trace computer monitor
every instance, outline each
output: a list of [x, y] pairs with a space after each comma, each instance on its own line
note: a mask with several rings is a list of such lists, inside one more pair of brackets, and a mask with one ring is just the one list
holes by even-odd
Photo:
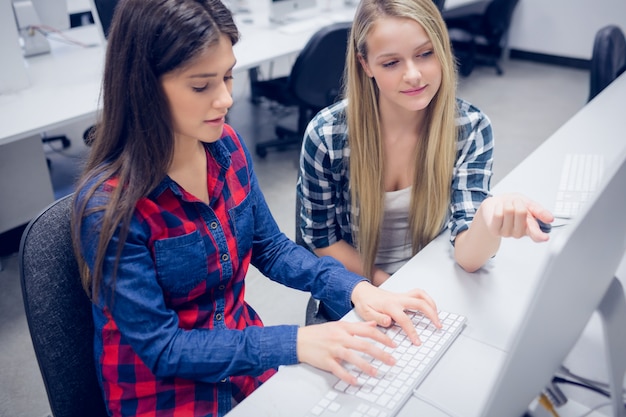
[[66, 30], [70, 28], [70, 20], [67, 0], [30, 0], [35, 8], [41, 24], [48, 26], [57, 30]]
[[279, 23], [282, 23], [290, 19], [290, 17], [296, 16], [298, 12], [309, 9], [312, 9], [316, 7], [316, 0], [271, 0], [270, 8], [270, 12], [269, 16], [271, 21]]
[[[15, 19], [22, 42], [23, 54], [26, 57], [50, 52], [50, 45], [44, 33], [56, 30], [62, 30], [69, 29], [70, 23], [67, 0], [11, 0]], [[32, 30], [35, 28], [41, 26], [40, 30]]]
[[614, 402], [614, 415], [623, 417], [622, 389], [626, 360], [623, 356], [626, 348], [626, 312], [623, 289], [614, 276], [626, 250], [626, 222], [623, 217], [626, 212], [626, 154], [622, 154], [617, 163], [604, 174], [604, 183], [579, 215], [563, 230], [557, 231], [548, 247], [548, 256], [519, 330], [509, 349], [503, 366], [481, 414], [485, 417], [522, 416], [530, 403], [542, 392], [579, 338], [593, 313], [598, 309], [605, 329], [604, 335], [608, 348], [617, 354], [607, 355], [610, 362], [608, 368], [615, 391], [619, 393]]
[[91, 7], [94, 23], [98, 26], [101, 37], [104, 42], [106, 42], [110, 28], [115, 8], [117, 6], [118, 0], [90, 0]]
[[2, 56], [2, 67], [0, 70], [0, 95], [11, 93], [24, 89], [30, 86], [30, 80], [27, 71], [22, 48], [20, 42], [17, 25], [12, 5], [10, 2], [0, 1], [0, 56]]

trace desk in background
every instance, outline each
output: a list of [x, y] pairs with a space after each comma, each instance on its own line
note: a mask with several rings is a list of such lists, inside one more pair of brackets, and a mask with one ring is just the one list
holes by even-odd
[[[441, 409], [458, 416], [468, 417], [479, 416], [520, 324], [546, 255], [546, 244], [537, 244], [528, 239], [504, 239], [497, 255], [476, 273], [467, 273], [455, 264], [448, 237], [445, 232], [428, 245], [385, 283], [384, 288], [395, 291], [405, 291], [415, 287], [423, 288], [435, 299], [440, 309], [465, 315], [468, 319], [467, 327], [407, 403], [399, 416], [410, 417], [418, 415], [443, 416]], [[626, 148], [623, 132], [621, 103], [626, 95], [626, 74], [619, 78], [565, 124], [499, 183], [494, 188], [493, 193], [520, 192], [550, 208], [554, 205], [563, 160], [566, 153], [599, 153], [604, 155], [607, 167], [613, 164]], [[292, 417], [306, 414], [319, 398], [314, 391], [324, 394], [328, 388], [324, 373], [305, 365], [281, 367], [278, 373], [234, 409], [228, 417], [248, 416]], [[602, 368], [604, 353], [599, 320], [594, 316], [564, 362], [575, 372], [591, 379], [607, 380], [606, 370]], [[559, 410], [561, 416], [578, 416], [602, 400], [585, 398], [578, 390], [563, 409]], [[311, 392], [311, 404], [292, 401], [303, 387]], [[626, 262], [622, 262], [616, 276], [626, 283]], [[358, 320], [352, 311], [345, 319]], [[553, 228], [552, 234], [560, 233], [558, 228]], [[594, 412], [591, 416], [605, 415]]]
[[[41, 142], [41, 135], [50, 130], [78, 123], [95, 123], [98, 108], [105, 49], [102, 44], [101, 37], [95, 24], [71, 29], [64, 32], [69, 38], [93, 46], [82, 47], [51, 40], [51, 53], [26, 58], [26, 71], [31, 86], [19, 91], [0, 95], [0, 233], [25, 224], [46, 206], [53, 201], [54, 197]], [[234, 16], [242, 35], [234, 50], [237, 60], [236, 73], [241, 74], [264, 63], [295, 54], [305, 45], [312, 33], [308, 31], [286, 35], [277, 30], [276, 25], [270, 24], [268, 4], [256, 0], [250, 2], [254, 9], [250, 12]], [[71, 11], [84, 10], [84, 0], [77, 0], [69, 4]], [[341, 1], [335, 0], [338, 5], [336, 10], [342, 10]]]

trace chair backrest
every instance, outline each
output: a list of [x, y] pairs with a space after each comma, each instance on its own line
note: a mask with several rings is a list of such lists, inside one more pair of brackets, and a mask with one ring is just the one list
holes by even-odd
[[512, 19], [513, 13], [518, 3], [518, 0], [491, 0], [485, 11], [485, 14], [483, 18], [483, 34], [489, 41], [493, 45], [500, 44], [501, 38], [508, 32]]
[[445, 0], [433, 0], [433, 1], [441, 13], [441, 10], [442, 12], [445, 6]]
[[336, 101], [341, 91], [349, 31], [351, 26], [351, 22], [337, 22], [324, 27], [317, 31], [309, 40], [298, 56], [291, 70], [288, 81], [290, 91], [300, 104], [314, 110], [320, 110]]
[[78, 416], [101, 417], [108, 416], [96, 374], [93, 343], [94, 337], [94, 327], [90, 301], [83, 290], [76, 260], [73, 252], [70, 225], [71, 206], [73, 199], [71, 194], [56, 201], [30, 222], [25, 229], [20, 243], [19, 258], [21, 285], [26, 316], [35, 353], [43, 379], [53, 417], [74, 417]]
[[598, 30], [595, 36], [591, 60], [590, 77], [590, 92], [588, 100], [589, 102], [626, 69], [626, 39], [623, 31], [617, 25], [608, 25]]

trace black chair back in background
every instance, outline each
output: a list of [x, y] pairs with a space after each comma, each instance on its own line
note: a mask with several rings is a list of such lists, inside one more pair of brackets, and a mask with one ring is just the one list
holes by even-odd
[[298, 106], [298, 120], [296, 130], [288, 129], [280, 125], [275, 128], [278, 139], [256, 144], [256, 154], [264, 158], [269, 148], [285, 148], [291, 145], [299, 145], [308, 123], [317, 112], [336, 101], [341, 93], [348, 37], [352, 22], [333, 23], [318, 30], [309, 40], [296, 59], [288, 76], [262, 81], [255, 81], [251, 83], [252, 97], [264, 97], [285, 106]]
[[459, 72], [464, 76], [470, 75], [476, 65], [485, 65], [494, 67], [498, 75], [504, 74], [498, 62], [504, 51], [509, 29], [518, 0], [484, 0], [470, 3], [442, 11], [442, 16], [449, 30], [451, 39], [459, 64]]
[[43, 379], [53, 417], [75, 417], [79, 416], [100, 417], [108, 416], [96, 374], [93, 343], [94, 331], [91, 302], [83, 290], [76, 260], [73, 252], [70, 225], [72, 194], [56, 201], [28, 224], [22, 236], [19, 254], [20, 277], [26, 317], [35, 353]]
[[623, 31], [616, 25], [607, 25], [597, 31], [595, 36], [592, 54], [590, 72], [590, 89], [588, 101], [590, 101], [622, 73], [626, 70], [626, 39]]

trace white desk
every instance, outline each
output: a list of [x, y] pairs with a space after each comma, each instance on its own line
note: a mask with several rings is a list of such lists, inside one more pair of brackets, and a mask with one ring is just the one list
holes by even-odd
[[[43, 150], [40, 145], [40, 135], [49, 130], [77, 123], [94, 123], [98, 109], [105, 50], [98, 29], [94, 24], [65, 31], [68, 37], [89, 44], [98, 44], [94, 47], [85, 48], [51, 40], [51, 53], [32, 57], [26, 60], [30, 87], [14, 93], [0, 94], [0, 202], [0, 233], [25, 223], [54, 199]], [[288, 35], [276, 30], [276, 26], [269, 23], [268, 3], [254, 0], [250, 2], [253, 12], [234, 16], [242, 35], [234, 50], [237, 60], [236, 72], [240, 73], [269, 61], [294, 54], [301, 50], [314, 30]], [[336, 10], [342, 10], [341, 1], [335, 0], [337, 7], [323, 13], [332, 13]], [[84, 7], [77, 3], [73, 8]]]
[[[0, 198], [3, 202], [0, 212], [0, 233], [27, 222], [54, 199], [40, 135], [48, 130], [87, 120], [94, 120], [98, 102], [103, 58], [103, 47], [82, 48], [51, 40], [51, 53], [32, 57], [26, 60], [28, 76], [31, 86], [17, 92], [0, 95], [0, 150], [2, 161], [0, 168]], [[79, 28], [67, 32], [70, 37], [88, 43], [98, 43], [98, 33], [92, 28]]]
[[[430, 404], [436, 404], [451, 415], [467, 417], [478, 416], [519, 326], [546, 253], [546, 244], [535, 244], [528, 237], [520, 240], [504, 239], [496, 257], [477, 273], [467, 273], [454, 263], [448, 237], [445, 232], [425, 248], [383, 285], [386, 289], [403, 292], [414, 287], [424, 288], [432, 295], [441, 309], [460, 313], [468, 317], [468, 325], [454, 344], [417, 390], [420, 398], [413, 396], [399, 415], [403, 417], [444, 415]], [[608, 167], [626, 148], [622, 123], [624, 112], [621, 104], [626, 93], [626, 75], [623, 75], [564, 125], [495, 187], [494, 194], [514, 191], [524, 193], [549, 208], [554, 205], [563, 157], [568, 152], [603, 153]], [[278, 373], [232, 411], [228, 417], [251, 416], [293, 417], [306, 414], [318, 399], [313, 393], [325, 393], [332, 380], [329, 375], [305, 365], [281, 367]], [[606, 380], [606, 371], [602, 369], [604, 355], [598, 322], [592, 320], [566, 361], [573, 371], [588, 377]], [[311, 393], [311, 403], [292, 401], [295, 392], [304, 389]], [[560, 415], [579, 415], [585, 408], [571, 400], [568, 409]], [[624, 281], [626, 265], [623, 261], [617, 276]], [[356, 314], [350, 313], [345, 319], [356, 320]], [[552, 234], [558, 234], [560, 229], [554, 228]]]

